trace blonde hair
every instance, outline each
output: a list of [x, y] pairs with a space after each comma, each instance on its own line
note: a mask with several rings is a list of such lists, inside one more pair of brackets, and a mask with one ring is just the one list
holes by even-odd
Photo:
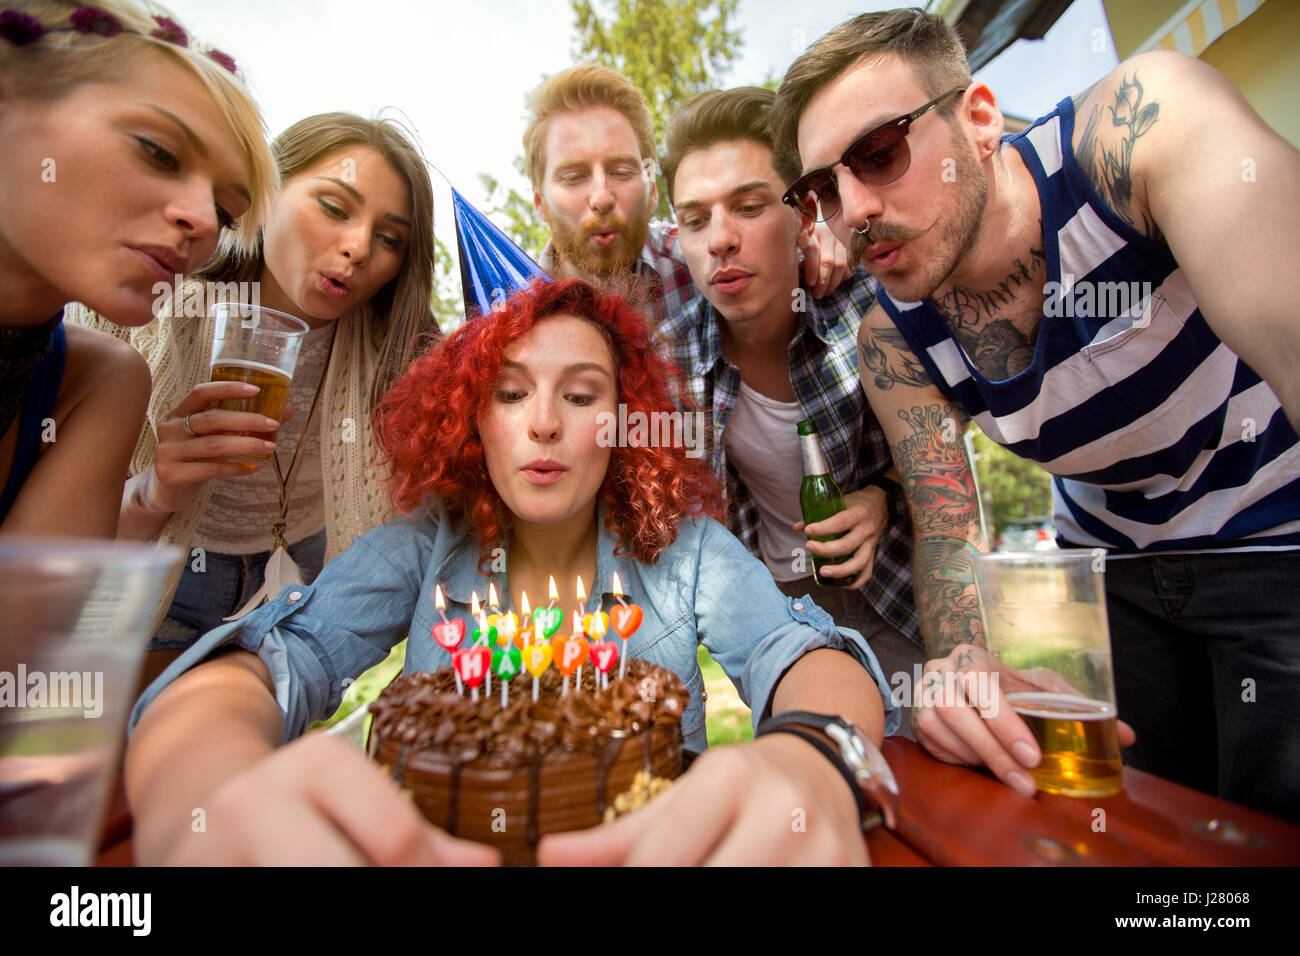
[[526, 171], [534, 188], [540, 188], [546, 169], [545, 141], [547, 121], [553, 116], [596, 106], [612, 107], [627, 119], [637, 138], [642, 160], [655, 157], [655, 143], [652, 119], [643, 95], [625, 76], [610, 68], [595, 64], [584, 64], [549, 77], [534, 91], [529, 100], [530, 120], [523, 137]]
[[266, 130], [259, 109], [239, 78], [192, 41], [185, 47], [165, 37], [160, 17], [180, 27], [164, 8], [153, 3], [130, 0], [98, 0], [92, 8], [117, 20], [122, 32], [109, 35], [72, 28], [71, 15], [84, 5], [66, 0], [3, 0], [0, 9], [33, 18], [47, 32], [38, 39], [21, 45], [0, 37], [0, 72], [15, 92], [34, 99], [52, 102], [79, 84], [124, 76], [132, 66], [131, 52], [153, 51], [183, 66], [205, 86], [229, 127], [249, 168], [251, 204], [233, 231], [233, 242], [244, 248], [253, 246], [265, 215], [274, 181], [274, 167], [266, 141]]
[[[426, 164], [409, 131], [392, 118], [367, 119], [344, 111], [310, 116], [291, 125], [275, 139], [272, 145], [281, 184], [328, 156], [354, 145], [373, 149], [405, 180], [411, 192], [412, 214], [406, 256], [396, 276], [371, 298], [368, 332], [379, 345], [378, 370], [371, 384], [370, 404], [374, 405], [417, 355], [441, 337], [431, 309], [435, 255], [432, 188]], [[250, 249], [241, 251], [226, 242], [195, 276], [217, 282], [257, 281], [265, 265], [261, 236]]]

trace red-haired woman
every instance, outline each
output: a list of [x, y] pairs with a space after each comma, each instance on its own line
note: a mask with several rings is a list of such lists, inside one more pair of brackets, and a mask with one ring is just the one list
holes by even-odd
[[[337, 706], [347, 680], [382, 659], [393, 644], [409, 636], [406, 670], [435, 670], [450, 658], [431, 638], [434, 586], [440, 584], [451, 615], [468, 618], [471, 590], [483, 595], [491, 580], [507, 606], [518, 606], [521, 591], [545, 596], [548, 577], [594, 582], [592, 598], [609, 606], [614, 572], [645, 612], [627, 652], [675, 671], [692, 693], [682, 723], [687, 751], [707, 747], [696, 644], [704, 643], [751, 705], [756, 723], [772, 714], [805, 710], [848, 719], [875, 743], [898, 718], [874, 658], [856, 631], [840, 631], [814, 604], [782, 596], [766, 571], [716, 520], [721, 506], [706, 467], [682, 442], [619, 442], [619, 423], [664, 422], [670, 409], [669, 368], [649, 351], [644, 319], [619, 298], [571, 280], [532, 286], [486, 316], [472, 320], [409, 369], [380, 405], [378, 429], [391, 471], [394, 501], [408, 517], [373, 530], [327, 566], [313, 586], [286, 588], [277, 599], [240, 620], [208, 633], [153, 684], [138, 703], [126, 769], [141, 862], [494, 862], [496, 851], [451, 837], [427, 824], [378, 768], [343, 742], [315, 734], [275, 751]], [[829, 740], [805, 729], [803, 735], [779, 733], [704, 756], [666, 796], [610, 828], [543, 839], [540, 862], [864, 862], [859, 801]], [[206, 834], [191, 833], [194, 806], [206, 808]], [[807, 832], [792, 832], [793, 809], [804, 809]]]

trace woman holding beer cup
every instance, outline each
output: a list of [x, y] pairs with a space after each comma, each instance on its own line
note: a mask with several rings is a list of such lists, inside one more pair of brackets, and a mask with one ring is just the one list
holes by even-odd
[[183, 28], [160, 11], [125, 0], [107, 0], [92, 6], [54, 0], [3, 0], [0, 4], [0, 274], [5, 292], [0, 308], [0, 532], [113, 537], [119, 518], [121, 483], [149, 392], [149, 373], [137, 354], [106, 335], [62, 325], [62, 306], [73, 299], [83, 301], [114, 323], [135, 327], [152, 320], [153, 287], [161, 277], [191, 271], [211, 255], [223, 230], [229, 230], [234, 248], [254, 237], [273, 174], [258, 112], [224, 53], [193, 50]]
[[[227, 247], [164, 307], [157, 323], [137, 331], [131, 341], [147, 358], [154, 382], [146, 427], [140, 436], [122, 504], [120, 537], [180, 544], [191, 556], [161, 604], [167, 615], [156, 626], [147, 672], [152, 674], [205, 631], [293, 579], [312, 580], [324, 561], [393, 514], [377, 476], [371, 470], [371, 407], [437, 330], [430, 308], [434, 258], [431, 184], [420, 152], [393, 122], [332, 112], [304, 119], [285, 131], [271, 144], [281, 178], [259, 243], [250, 255]], [[213, 342], [210, 289], [218, 282], [258, 291], [259, 305], [299, 318], [309, 326], [287, 396], [294, 411], [280, 422], [255, 412], [221, 410], [215, 403], [256, 394], [245, 382], [209, 381]], [[231, 458], [261, 456], [261, 464]]]

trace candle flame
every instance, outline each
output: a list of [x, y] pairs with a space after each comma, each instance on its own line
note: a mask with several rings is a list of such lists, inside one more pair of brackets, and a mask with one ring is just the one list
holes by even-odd
[[553, 576], [548, 576], [548, 599], [551, 604], [553, 604], [558, 601], [558, 593]]
[[603, 615], [601, 612], [597, 611], [591, 615], [591, 635], [598, 640], [602, 640], [606, 632]]
[[572, 634], [576, 636], [583, 632], [582, 622], [581, 617], [578, 611], [574, 609], [572, 617]]
[[577, 598], [580, 603], [585, 603], [587, 598], [587, 594], [581, 575], [577, 575]]
[[614, 571], [612, 578], [612, 593], [617, 598], [621, 598], [623, 593], [621, 586], [621, 582], [617, 571]]
[[472, 597], [471, 612], [474, 617], [479, 617], [481, 609], [479, 599], [476, 591], [472, 591]]
[[443, 595], [440, 588], [440, 584], [435, 586], [435, 608], [440, 611], [445, 610], [445, 603]]
[[498, 596], [493, 582], [489, 582], [488, 599], [488, 603], [490, 607], [495, 608], [499, 607]]
[[521, 613], [526, 619], [531, 613], [529, 602], [525, 591], [521, 591]]

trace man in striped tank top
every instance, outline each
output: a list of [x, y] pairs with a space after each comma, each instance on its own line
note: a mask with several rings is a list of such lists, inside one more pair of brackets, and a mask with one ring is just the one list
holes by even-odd
[[[918, 532], [913, 583], [932, 673], [981, 670], [987, 664], [968, 556], [982, 549], [973, 484], [959, 444], [963, 423], [972, 417], [991, 438], [1053, 473], [1061, 545], [1107, 549], [1106, 582], [1119, 711], [1125, 760], [1134, 766], [1284, 817], [1300, 815], [1300, 380], [1300, 333], [1291, 292], [1300, 274], [1300, 154], [1267, 126], [1223, 76], [1199, 60], [1161, 51], [1132, 58], [1017, 136], [1006, 139], [992, 91], [972, 79], [959, 39], [940, 18], [903, 10], [858, 16], [827, 34], [790, 66], [772, 117], [777, 148], [798, 153], [803, 171], [785, 201], [827, 223], [883, 288], [859, 331], [860, 377], [897, 461]], [[1029, 795], [1040, 752], [1029, 731], [1004, 701], [988, 720], [967, 705], [914, 708], [917, 736], [939, 759], [988, 765], [1004, 782]]]

